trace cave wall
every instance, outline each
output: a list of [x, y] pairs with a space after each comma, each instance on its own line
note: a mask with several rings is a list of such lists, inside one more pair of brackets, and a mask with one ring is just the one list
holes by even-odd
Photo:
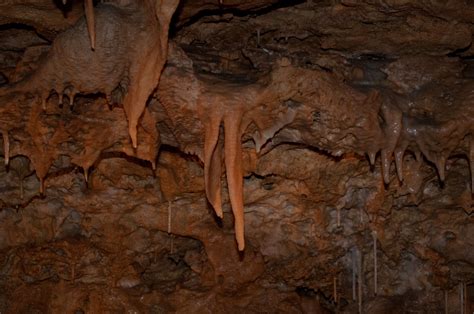
[[447, 313], [472, 312], [474, 300], [473, 212], [474, 126], [473, 35], [474, 5], [467, 1], [230, 1], [181, 1], [171, 21], [177, 1], [105, 1], [94, 4], [96, 43], [93, 51], [81, 2], [19, 1], [0, 3], [0, 148], [5, 166], [0, 169], [0, 313], [91, 313], [114, 312], [163, 313], [237, 312], [332, 313]]

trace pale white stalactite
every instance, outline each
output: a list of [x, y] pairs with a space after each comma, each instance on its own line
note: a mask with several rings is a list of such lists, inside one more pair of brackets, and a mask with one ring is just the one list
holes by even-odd
[[372, 232], [373, 242], [373, 247], [374, 265], [374, 294], [377, 295], [378, 289], [378, 277], [377, 250], [377, 233], [375, 230]]
[[368, 153], [370, 165], [373, 167], [375, 163], [376, 154], [374, 152], [370, 152]]
[[88, 182], [88, 175], [89, 169], [90, 168], [87, 167], [83, 168], [84, 176], [86, 183]]
[[73, 107], [74, 102], [75, 94], [74, 92], [70, 92], [68, 98], [69, 96], [69, 106], [72, 107]]

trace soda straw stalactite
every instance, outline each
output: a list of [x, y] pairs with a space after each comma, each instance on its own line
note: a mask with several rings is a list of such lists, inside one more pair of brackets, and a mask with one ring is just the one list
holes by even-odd
[[373, 241], [373, 245], [374, 271], [374, 294], [377, 295], [378, 287], [378, 274], [377, 247], [377, 232], [374, 230], [372, 233]]

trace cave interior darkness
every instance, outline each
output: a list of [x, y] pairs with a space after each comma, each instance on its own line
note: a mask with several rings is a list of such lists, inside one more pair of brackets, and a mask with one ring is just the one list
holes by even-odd
[[0, 166], [0, 313], [474, 313], [474, 1], [468, 0], [83, 0], [0, 0], [0, 158], [4, 166]]

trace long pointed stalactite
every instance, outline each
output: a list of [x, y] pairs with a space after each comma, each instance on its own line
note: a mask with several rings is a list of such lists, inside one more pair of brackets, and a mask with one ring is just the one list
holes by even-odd
[[239, 251], [243, 251], [245, 247], [244, 230], [243, 178], [242, 159], [242, 114], [238, 108], [236, 111], [230, 111], [222, 113], [218, 110], [210, 114], [209, 120], [204, 123], [206, 127], [204, 143], [204, 175], [206, 191], [206, 195], [214, 210], [219, 218], [223, 218], [221, 189], [221, 177], [222, 151], [219, 139], [221, 123], [223, 124], [224, 134], [224, 151], [225, 167], [230, 200], [234, 216], [235, 234]]
[[225, 113], [210, 114], [211, 116], [207, 123], [204, 144], [205, 189], [207, 197], [219, 218], [223, 218], [221, 188], [221, 145], [219, 142], [221, 122], [224, 130], [224, 151], [225, 167], [231, 205], [234, 218], [236, 240], [240, 251], [244, 250], [245, 246], [244, 233], [243, 183], [242, 154], [241, 142], [242, 138], [241, 126], [242, 120], [242, 113], [229, 111]]
[[[127, 117], [129, 125], [129, 134], [131, 138], [133, 148], [137, 148], [138, 144], [137, 133], [138, 122], [144, 111], [147, 102], [152, 93], [158, 85], [163, 67], [166, 61], [168, 49], [168, 42], [169, 26], [172, 17], [179, 3], [179, 0], [161, 0], [157, 1], [148, 1], [145, 6], [145, 10], [150, 10], [150, 12], [154, 12], [154, 16], [149, 19], [153, 32], [146, 31], [147, 36], [143, 43], [137, 46], [139, 53], [135, 60], [137, 62], [129, 68], [130, 78], [130, 83], [128, 92], [124, 99], [123, 104]], [[157, 17], [157, 22], [153, 19]]]
[[221, 114], [214, 112], [210, 114], [208, 121], [204, 122], [205, 126], [204, 153], [204, 174], [206, 195], [216, 214], [219, 218], [223, 218], [222, 202], [222, 198], [221, 194], [222, 190], [221, 184], [222, 166], [222, 162], [221, 158], [222, 150], [219, 140], [220, 128], [222, 120]]
[[242, 113], [229, 111], [223, 114], [219, 113], [215, 115], [211, 112], [211, 117], [207, 123], [204, 144], [205, 189], [207, 197], [218, 217], [223, 218], [221, 188], [221, 182], [222, 144], [219, 143], [220, 128], [222, 123], [224, 131], [224, 153], [226, 176], [228, 185], [230, 201], [234, 217], [235, 231], [238, 248], [241, 252], [245, 248], [244, 231], [243, 185], [242, 152], [241, 144], [242, 138], [241, 126], [242, 120]]
[[238, 247], [240, 251], [244, 250], [245, 245], [244, 234], [244, 215], [243, 192], [243, 180], [242, 157], [242, 135], [241, 131], [242, 125], [242, 114], [237, 108], [236, 112], [228, 112], [224, 117], [224, 122], [225, 142], [224, 146], [227, 184], [228, 182], [230, 200], [234, 217], [235, 230]]
[[95, 50], [96, 40], [95, 19], [94, 13], [93, 0], [85, 0], [84, 3], [84, 9], [87, 23], [87, 27], [89, 35], [90, 41], [90, 45], [92, 50]]

